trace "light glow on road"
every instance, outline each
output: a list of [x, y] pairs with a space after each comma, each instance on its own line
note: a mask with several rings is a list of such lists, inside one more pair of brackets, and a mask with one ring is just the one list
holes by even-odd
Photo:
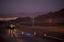
[[15, 35], [17, 31], [17, 29], [12, 30], [8, 29], [7, 32], [8, 30], [8, 34], [10, 38], [10, 34], [12, 38], [14, 33]]

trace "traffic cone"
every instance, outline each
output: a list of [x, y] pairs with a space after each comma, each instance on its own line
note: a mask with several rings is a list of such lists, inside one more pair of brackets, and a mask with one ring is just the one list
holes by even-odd
[[36, 35], [36, 32], [34, 32], [34, 35]]
[[46, 31], [44, 34], [44, 37], [46, 37]]
[[23, 30], [22, 33], [23, 34], [24, 34]]

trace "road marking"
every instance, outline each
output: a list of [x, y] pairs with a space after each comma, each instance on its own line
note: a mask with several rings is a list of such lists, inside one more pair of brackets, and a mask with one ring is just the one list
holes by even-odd
[[63, 41], [64, 41], [64, 40], [56, 37], [50, 36], [46, 36], [48, 37], [56, 39]]

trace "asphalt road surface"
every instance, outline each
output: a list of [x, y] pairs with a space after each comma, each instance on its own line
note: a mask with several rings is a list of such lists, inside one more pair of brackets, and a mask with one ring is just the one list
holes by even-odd
[[[2, 32], [0, 38], [0, 42], [64, 42], [64, 41], [52, 38], [48, 37], [40, 37], [32, 35], [29, 37], [25, 35], [22, 35], [22, 31], [15, 29], [13, 33], [12, 32], [11, 30], [11, 37], [10, 34], [10, 30], [8, 29], [3, 31]], [[29, 32], [32, 33], [34, 31], [32, 30]], [[35, 30], [36, 32], [38, 31], [36, 30]], [[27, 32], [26, 30], [25, 32]], [[40, 33], [39, 35], [41, 35]], [[13, 35], [12, 36], [12, 34], [13, 34]]]

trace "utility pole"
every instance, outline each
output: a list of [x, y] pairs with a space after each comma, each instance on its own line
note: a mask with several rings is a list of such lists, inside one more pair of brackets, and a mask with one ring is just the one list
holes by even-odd
[[34, 29], [34, 18], [32, 19], [33, 27]]
[[49, 28], [51, 24], [51, 19], [49, 19]]

